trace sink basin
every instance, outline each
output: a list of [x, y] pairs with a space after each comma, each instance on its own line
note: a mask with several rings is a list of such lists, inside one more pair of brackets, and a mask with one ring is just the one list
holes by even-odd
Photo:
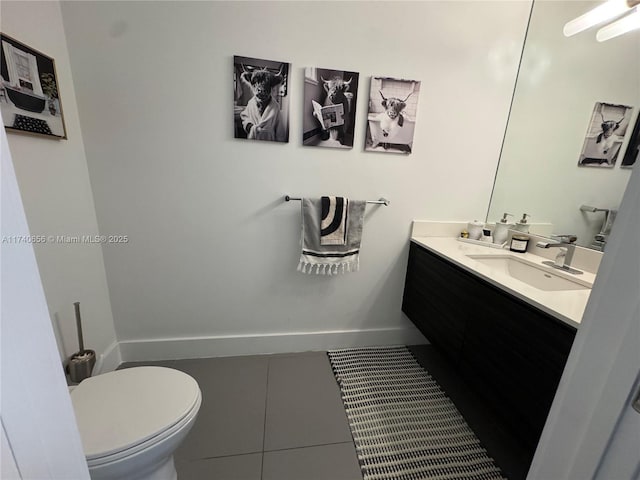
[[497, 273], [504, 274], [527, 284], [535, 288], [545, 291], [587, 290], [591, 287], [578, 280], [570, 279], [555, 273], [552, 267], [546, 267], [517, 257], [502, 255], [468, 255], [468, 257], [477, 261], [489, 267]]

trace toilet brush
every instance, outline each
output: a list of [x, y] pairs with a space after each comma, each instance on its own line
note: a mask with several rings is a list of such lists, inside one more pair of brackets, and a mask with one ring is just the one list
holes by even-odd
[[73, 354], [69, 361], [69, 373], [71, 381], [75, 383], [79, 383], [91, 375], [94, 366], [96, 361], [96, 355], [94, 350], [85, 349], [84, 345], [80, 312], [80, 302], [75, 302], [74, 305], [75, 309], [76, 323], [79, 346], [79, 351]]

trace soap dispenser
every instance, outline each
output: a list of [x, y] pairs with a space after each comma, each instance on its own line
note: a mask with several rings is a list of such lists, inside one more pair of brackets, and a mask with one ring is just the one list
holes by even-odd
[[507, 216], [514, 216], [508, 213], [504, 213], [502, 219], [498, 222], [496, 222], [495, 227], [493, 231], [493, 243], [502, 245], [507, 241], [508, 235], [508, 230], [514, 226], [513, 223], [508, 223]]
[[520, 232], [527, 233], [528, 233], [529, 229], [529, 225], [527, 222], [527, 217], [530, 217], [530, 215], [526, 213], [524, 213], [522, 219], [516, 223], [514, 229]]

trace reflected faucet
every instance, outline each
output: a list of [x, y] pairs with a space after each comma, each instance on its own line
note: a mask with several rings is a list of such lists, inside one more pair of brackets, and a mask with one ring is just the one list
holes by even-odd
[[600, 251], [604, 251], [612, 226], [618, 210], [595, 207], [587, 205], [581, 205], [580, 210], [584, 212], [604, 212], [605, 216], [604, 220], [599, 233], [595, 235], [590, 247]]
[[540, 248], [559, 248], [560, 250], [556, 256], [555, 261], [544, 261], [543, 264], [574, 274], [581, 274], [584, 273], [571, 267], [571, 263], [575, 251], [577, 236], [575, 235], [566, 235], [551, 235], [559, 240], [555, 242], [546, 242], [540, 241], [536, 243], [536, 246]]

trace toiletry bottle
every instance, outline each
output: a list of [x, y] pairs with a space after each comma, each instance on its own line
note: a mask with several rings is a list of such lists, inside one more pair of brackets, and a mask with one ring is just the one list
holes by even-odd
[[522, 219], [518, 222], [515, 224], [514, 229], [520, 232], [527, 233], [528, 233], [529, 229], [529, 225], [527, 222], [527, 217], [530, 217], [530, 215], [526, 213], [524, 213]]
[[481, 238], [481, 241], [488, 243], [492, 243], [493, 242], [493, 238], [491, 234], [491, 230], [487, 228], [485, 228], [482, 230], [483, 234]]
[[507, 216], [514, 216], [508, 213], [504, 213], [502, 218], [498, 223], [497, 221], [493, 233], [493, 242], [497, 244], [504, 244], [508, 237], [508, 230], [514, 226], [513, 223], [507, 223]]

